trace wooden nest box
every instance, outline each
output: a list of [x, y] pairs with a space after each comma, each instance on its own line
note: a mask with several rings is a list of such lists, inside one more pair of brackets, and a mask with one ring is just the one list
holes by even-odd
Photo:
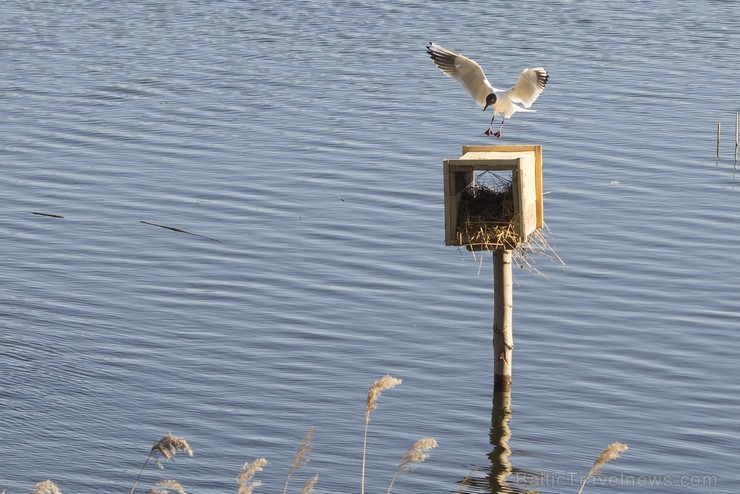
[[513, 250], [543, 224], [542, 150], [540, 145], [493, 145], [489, 146], [463, 146], [461, 158], [443, 160], [444, 182], [445, 246], [465, 246], [470, 250]]

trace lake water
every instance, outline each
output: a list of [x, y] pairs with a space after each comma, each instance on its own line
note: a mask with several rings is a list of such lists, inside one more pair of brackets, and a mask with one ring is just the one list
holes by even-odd
[[[428, 461], [396, 481], [393, 493], [454, 492], [470, 474], [469, 492], [573, 492], [602, 449], [617, 440], [631, 449], [607, 466], [585, 492], [739, 492], [740, 396], [740, 204], [734, 138], [735, 113], [739, 111], [740, 4], [732, 1], [576, 2], [254, 2], [224, 1], [30, 2], [11, 0], [0, 5], [0, 236], [0, 492], [23, 493], [48, 477], [66, 493], [127, 492], [152, 444], [168, 431], [187, 439], [195, 451], [193, 460], [180, 455], [161, 472], [147, 466], [138, 493], [160, 478], [177, 478], [189, 492], [236, 492], [236, 476], [245, 461], [268, 457], [259, 492], [280, 492], [294, 452], [309, 427], [317, 427], [310, 462], [290, 483], [294, 493], [313, 473], [320, 476], [315, 492], [358, 493], [366, 388], [385, 373], [405, 381], [382, 395], [370, 425], [366, 492], [384, 492], [405, 448], [426, 435], [440, 442]], [[492, 280], [490, 255], [478, 256], [443, 245], [442, 159], [459, 157], [462, 144], [541, 143], [544, 155], [545, 213], [550, 245], [566, 264], [535, 258], [540, 274], [517, 269], [514, 291], [514, 383], [505, 438], [492, 399]], [[479, 60], [494, 86], [508, 87], [525, 66], [543, 65], [552, 77], [532, 114], [517, 114], [504, 127], [500, 142], [482, 135], [490, 118], [430, 62], [423, 47], [431, 40]], [[503, 488], [487, 479], [502, 469], [501, 455], [513, 469]], [[716, 156], [716, 123], [723, 128], [720, 158]]]

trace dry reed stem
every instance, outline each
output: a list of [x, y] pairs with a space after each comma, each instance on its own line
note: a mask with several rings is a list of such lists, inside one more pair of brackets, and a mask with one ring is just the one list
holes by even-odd
[[400, 474], [412, 471], [414, 465], [422, 462], [429, 458], [428, 451], [438, 446], [437, 441], [433, 438], [423, 438], [418, 440], [406, 451], [398, 465], [397, 469], [392, 478], [388, 489], [387, 494], [390, 494], [391, 490], [396, 479]]
[[312, 447], [312, 441], [315, 430], [312, 426], [302, 440], [295, 455], [286, 478], [283, 494], [286, 494], [289, 482], [293, 474], [300, 468], [309, 463], [308, 456]]
[[365, 424], [363, 442], [361, 473], [361, 494], [364, 494], [365, 480], [366, 455], [367, 447], [367, 437], [371, 412], [377, 408], [377, 402], [383, 391], [391, 389], [402, 383], [403, 380], [387, 375], [375, 381], [368, 391], [365, 415]]
[[588, 480], [599, 472], [604, 465], [608, 462], [618, 459], [622, 453], [628, 449], [628, 445], [618, 442], [614, 442], [604, 449], [596, 460], [587, 474], [577, 494], [581, 494]]
[[252, 480], [255, 474], [263, 470], [264, 466], [268, 465], [268, 461], [264, 458], [258, 458], [251, 463], [245, 463], [237, 479], [239, 486], [238, 494], [251, 494], [255, 488], [261, 486], [261, 481], [257, 480]]
[[315, 486], [318, 481], [319, 477], [317, 473], [305, 484], [303, 488], [300, 492], [299, 494], [312, 494]]
[[61, 494], [61, 492], [57, 486], [53, 481], [49, 480], [45, 480], [36, 484], [31, 494]]

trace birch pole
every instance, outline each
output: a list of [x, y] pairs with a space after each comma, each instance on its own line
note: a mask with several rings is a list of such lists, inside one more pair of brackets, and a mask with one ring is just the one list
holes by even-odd
[[493, 346], [494, 352], [494, 392], [508, 391], [511, 387], [512, 375], [513, 340], [512, 319], [513, 303], [512, 280], [512, 250], [495, 250], [493, 254], [494, 288]]

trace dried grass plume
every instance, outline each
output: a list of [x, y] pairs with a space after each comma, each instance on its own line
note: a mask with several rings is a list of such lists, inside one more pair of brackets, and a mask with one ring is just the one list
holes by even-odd
[[587, 474], [578, 493], [581, 494], [585, 486], [589, 479], [597, 474], [606, 463], [618, 459], [622, 453], [628, 449], [628, 445], [618, 442], [614, 442], [605, 449], [602, 452], [596, 460]]
[[315, 430], [313, 426], [309, 430], [306, 435], [302, 440], [295, 455], [286, 478], [283, 494], [287, 493], [289, 483], [292, 476], [298, 469], [308, 464], [308, 456], [312, 447], [312, 441]]
[[182, 485], [178, 482], [174, 480], [160, 480], [152, 487], [146, 491], [146, 494], [171, 494], [171, 492], [175, 492], [178, 494], [187, 494]]
[[245, 463], [237, 479], [239, 486], [238, 494], [251, 494], [255, 488], [261, 486], [261, 481], [257, 480], [253, 480], [254, 475], [262, 470], [269, 462], [264, 458], [258, 458], [251, 463]]
[[367, 436], [371, 413], [377, 408], [377, 402], [383, 391], [391, 389], [402, 383], [403, 380], [387, 375], [375, 381], [368, 391], [365, 415], [365, 428], [364, 432], [362, 456], [361, 473], [361, 494], [365, 494], [364, 486], [365, 482], [366, 450], [367, 452]]
[[158, 468], [163, 469], [164, 467], [160, 460], [159, 455], [167, 460], [172, 460], [178, 451], [184, 452], [188, 457], [192, 457], [194, 453], [192, 449], [186, 440], [168, 433], [153, 445], [133, 484], [129, 494], [133, 494], [137, 485], [146, 466], [150, 459], [153, 459]]
[[397, 477], [403, 473], [409, 472], [413, 470], [414, 465], [422, 462], [429, 458], [428, 451], [438, 446], [437, 441], [433, 438], [423, 438], [418, 440], [406, 451], [398, 465], [397, 469], [392, 478], [387, 493], [389, 494]]
[[312, 494], [315, 486], [318, 481], [319, 477], [317, 473], [305, 484], [303, 488], [300, 492], [299, 494]]
[[365, 415], [367, 421], [372, 411], [374, 411], [377, 407], [377, 402], [383, 391], [391, 389], [402, 383], [403, 380], [387, 375], [375, 381], [373, 385], [369, 388]]
[[36, 484], [31, 494], [61, 494], [61, 492], [57, 486], [53, 481], [49, 480], [45, 480]]
[[193, 457], [193, 450], [185, 439], [175, 436], [169, 433], [164, 436], [153, 446], [150, 454], [154, 459], [159, 468], [163, 468], [163, 467], [157, 456], [157, 453], [167, 460], [172, 460], [178, 451], [182, 451], [189, 457]]

